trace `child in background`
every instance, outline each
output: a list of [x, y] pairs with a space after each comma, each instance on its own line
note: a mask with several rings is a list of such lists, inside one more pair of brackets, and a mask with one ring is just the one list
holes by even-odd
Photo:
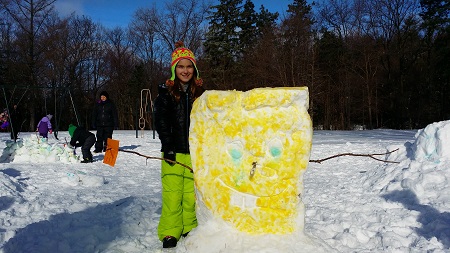
[[90, 150], [93, 145], [95, 144], [96, 140], [95, 135], [92, 133], [81, 127], [76, 127], [75, 125], [71, 124], [70, 123], [68, 130], [69, 134], [71, 137], [70, 146], [75, 147], [81, 147], [82, 154], [84, 159], [80, 162], [82, 163], [91, 163], [93, 162], [93, 158], [92, 154]]
[[51, 120], [53, 116], [51, 114], [47, 114], [49, 115], [44, 116], [39, 122], [37, 126], [37, 130], [35, 131], [39, 132], [39, 135], [45, 138], [48, 138], [48, 133], [52, 134], [52, 126], [50, 120]]
[[7, 130], [7, 128], [8, 128], [10, 124], [9, 123], [9, 119], [8, 110], [6, 109], [4, 109], [3, 112], [0, 113], [0, 126], [1, 130]]
[[23, 123], [22, 112], [19, 108], [17, 104], [14, 104], [12, 109], [9, 112], [9, 120], [11, 127], [10, 132], [11, 130], [11, 139], [15, 141], [18, 139], [18, 135], [21, 130], [22, 125]]

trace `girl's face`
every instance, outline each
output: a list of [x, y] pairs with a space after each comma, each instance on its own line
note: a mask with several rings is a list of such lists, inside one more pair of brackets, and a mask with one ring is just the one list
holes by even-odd
[[182, 83], [186, 83], [193, 77], [194, 71], [194, 66], [192, 62], [190, 60], [186, 59], [181, 59], [177, 64], [175, 70], [176, 75], [178, 78]]
[[100, 97], [101, 101], [105, 101], [107, 99], [106, 96], [102, 95]]

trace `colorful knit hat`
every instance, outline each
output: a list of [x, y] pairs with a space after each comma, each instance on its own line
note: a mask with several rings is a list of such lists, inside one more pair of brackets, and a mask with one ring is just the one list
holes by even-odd
[[198, 69], [196, 65], [196, 61], [194, 53], [189, 49], [185, 47], [184, 48], [184, 43], [181, 41], [179, 41], [175, 43], [175, 49], [172, 53], [171, 58], [172, 56], [171, 69], [171, 78], [166, 81], [166, 85], [171, 86], [173, 86], [176, 75], [175, 73], [175, 69], [178, 62], [182, 59], [186, 59], [190, 60], [193, 64], [197, 74], [195, 82], [198, 86], [202, 86], [202, 80], [200, 77]]

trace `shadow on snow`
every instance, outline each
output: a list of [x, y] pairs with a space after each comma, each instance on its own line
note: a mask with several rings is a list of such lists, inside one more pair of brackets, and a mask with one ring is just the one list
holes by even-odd
[[422, 224], [422, 228], [415, 228], [416, 233], [421, 236], [429, 240], [434, 237], [443, 244], [446, 249], [450, 248], [450, 212], [440, 212], [436, 209], [427, 205], [423, 205], [419, 203], [418, 199], [414, 192], [410, 190], [403, 190], [401, 191], [394, 191], [382, 196], [388, 201], [399, 202], [406, 208], [410, 210], [418, 211], [420, 214], [416, 220]]
[[15, 236], [5, 243], [3, 250], [4, 253], [25, 253], [34, 252], [38, 253], [57, 252], [78, 252], [89, 253], [100, 252], [108, 247], [109, 243], [122, 236], [123, 210], [135, 199], [132, 197], [128, 197], [109, 204], [103, 204], [75, 213], [63, 213], [51, 216], [48, 220], [40, 221], [29, 225], [22, 229], [18, 230]]

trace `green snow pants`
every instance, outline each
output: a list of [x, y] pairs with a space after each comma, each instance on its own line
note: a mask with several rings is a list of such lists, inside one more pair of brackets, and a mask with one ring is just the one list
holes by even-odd
[[[178, 164], [172, 166], [165, 161], [162, 161], [161, 175], [162, 189], [162, 209], [158, 229], [158, 237], [160, 241], [166, 236], [172, 236], [179, 240], [182, 234], [189, 232], [198, 225], [195, 210], [195, 197], [193, 173], [188, 169]], [[186, 165], [192, 167], [190, 154], [176, 153], [176, 161]]]

